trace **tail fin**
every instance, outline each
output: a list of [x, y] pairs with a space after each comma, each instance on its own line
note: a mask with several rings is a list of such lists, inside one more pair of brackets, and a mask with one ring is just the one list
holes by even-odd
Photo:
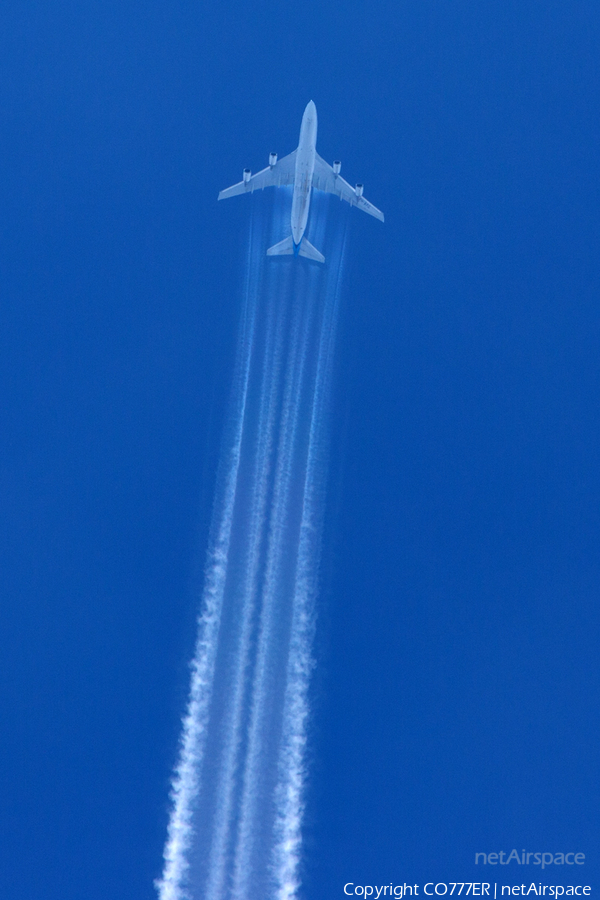
[[303, 238], [300, 245], [299, 255], [318, 262], [323, 263], [325, 262], [325, 258], [313, 245], [309, 243], [307, 239]]
[[271, 256], [284, 255], [292, 255], [294, 252], [294, 248], [292, 236], [291, 236], [278, 243], [267, 250], [267, 255]]
[[[326, 260], [321, 253], [303, 237], [301, 241], [299, 249], [296, 250], [297, 254], [306, 258], [322, 263]], [[293, 255], [296, 249], [293, 242], [292, 236], [290, 236], [267, 250], [267, 255], [271, 256], [286, 255]]]

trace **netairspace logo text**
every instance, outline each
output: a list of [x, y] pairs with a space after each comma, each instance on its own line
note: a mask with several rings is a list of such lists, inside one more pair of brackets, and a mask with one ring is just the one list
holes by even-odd
[[[475, 864], [506, 865], [514, 861], [520, 865], [541, 865], [542, 870], [549, 865], [584, 865], [585, 859], [585, 854], [580, 852], [555, 853], [547, 852], [529, 852], [523, 849], [520, 855], [514, 848], [505, 860], [506, 852], [502, 851], [489, 853], [479, 852], [475, 853]], [[533, 856], [533, 862], [530, 861]]]

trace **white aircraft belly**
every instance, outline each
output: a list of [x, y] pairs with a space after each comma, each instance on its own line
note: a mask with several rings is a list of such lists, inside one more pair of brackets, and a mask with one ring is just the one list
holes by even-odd
[[312, 102], [307, 106], [302, 120], [299, 143], [296, 158], [293, 201], [292, 199], [291, 224], [294, 243], [298, 246], [302, 239], [307, 223], [309, 211], [316, 151], [317, 124], [316, 109]]

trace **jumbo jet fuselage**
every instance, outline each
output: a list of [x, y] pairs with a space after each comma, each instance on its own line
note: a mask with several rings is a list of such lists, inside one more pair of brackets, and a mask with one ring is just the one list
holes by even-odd
[[317, 133], [317, 113], [315, 104], [312, 100], [307, 104], [302, 118], [299, 142], [296, 155], [293, 195], [291, 214], [291, 226], [294, 245], [294, 253], [297, 255], [307, 224], [310, 205], [313, 176], [315, 164]]

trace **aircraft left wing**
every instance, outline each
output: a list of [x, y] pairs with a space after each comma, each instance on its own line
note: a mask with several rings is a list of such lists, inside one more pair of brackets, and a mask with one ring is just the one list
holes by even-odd
[[252, 176], [249, 170], [244, 171], [243, 181], [221, 191], [218, 196], [218, 200], [261, 189], [271, 186], [282, 186], [294, 184], [296, 150]]
[[315, 157], [315, 163], [312, 182], [313, 188], [334, 194], [351, 205], [359, 208], [384, 222], [384, 214], [362, 196], [362, 185], [357, 185], [357, 189], [352, 187], [317, 153]]

